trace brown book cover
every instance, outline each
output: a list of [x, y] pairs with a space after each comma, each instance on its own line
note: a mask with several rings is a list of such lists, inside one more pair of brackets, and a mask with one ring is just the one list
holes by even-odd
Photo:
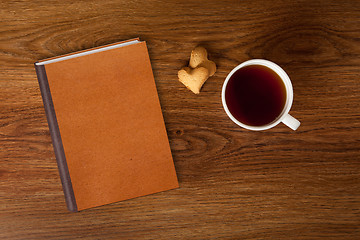
[[138, 39], [125, 41], [44, 60], [35, 63], [36, 70], [59, 170], [61, 180], [68, 209], [74, 212], [89, 208], [176, 188], [178, 183], [166, 131], [146, 44]]

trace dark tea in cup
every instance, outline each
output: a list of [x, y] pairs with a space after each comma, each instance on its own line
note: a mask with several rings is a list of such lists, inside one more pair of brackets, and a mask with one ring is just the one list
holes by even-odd
[[240, 126], [250, 130], [265, 130], [273, 127], [282, 122], [295, 131], [300, 126], [300, 122], [288, 113], [291, 107], [293, 99], [293, 89], [290, 79], [284, 70], [276, 64], [270, 61], [262, 59], [253, 59], [245, 62], [237, 66], [229, 73], [224, 82], [222, 90], [222, 101], [224, 109], [231, 120]]
[[239, 69], [231, 76], [227, 84], [227, 87], [225, 91], [225, 99], [229, 110], [234, 117], [239, 121], [248, 125], [255, 126], [262, 126], [271, 123], [279, 117], [286, 103], [286, 88], [281, 78], [271, 69], [262, 65], [250, 65]]

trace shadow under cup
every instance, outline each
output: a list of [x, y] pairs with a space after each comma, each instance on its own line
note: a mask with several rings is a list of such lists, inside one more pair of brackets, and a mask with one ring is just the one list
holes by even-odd
[[[240, 126], [250, 130], [265, 130], [273, 127], [282, 121], [288, 126], [294, 130], [301, 124], [288, 114], [292, 104], [293, 98], [293, 91], [291, 82], [284, 70], [274, 63], [261, 59], [253, 59], [245, 62], [239, 65], [230, 72], [225, 80], [222, 91], [222, 102], [225, 110], [230, 119]], [[285, 122], [286, 119], [290, 121], [290, 123]]]

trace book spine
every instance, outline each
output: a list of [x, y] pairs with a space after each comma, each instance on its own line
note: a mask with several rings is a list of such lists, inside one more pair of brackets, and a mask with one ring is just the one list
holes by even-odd
[[68, 168], [59, 128], [57, 121], [53, 103], [46, 73], [45, 66], [43, 65], [36, 65], [35, 63], [35, 68], [43, 101], [44, 106], [46, 115], [53, 144], [55, 155], [57, 162], [59, 173], [63, 189], [66, 203], [69, 211], [73, 212], [77, 212], [77, 206], [73, 189]]

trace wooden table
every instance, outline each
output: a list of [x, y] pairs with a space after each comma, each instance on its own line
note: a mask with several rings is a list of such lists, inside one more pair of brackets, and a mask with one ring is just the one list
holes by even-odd
[[[220, 1], [118, 1], [4, 1], [0, 2], [0, 162], [0, 239], [277, 239], [355, 239], [360, 235], [360, 1]], [[74, 213], [67, 212], [45, 114], [33, 64], [37, 60], [135, 37], [147, 41], [161, 104], [180, 185], [178, 189]], [[276, 62], [288, 72], [294, 86], [294, 100], [291, 114], [302, 122], [300, 128], [295, 132], [281, 124], [274, 128], [263, 132], [249, 131], [236, 126], [223, 111], [220, 91], [227, 73], [238, 64], [251, 58], [263, 58]], [[211, 60], [216, 62], [219, 71], [205, 83], [200, 95], [193, 94], [177, 81], [177, 71], [187, 64], [192, 49], [198, 45], [206, 46]]]

